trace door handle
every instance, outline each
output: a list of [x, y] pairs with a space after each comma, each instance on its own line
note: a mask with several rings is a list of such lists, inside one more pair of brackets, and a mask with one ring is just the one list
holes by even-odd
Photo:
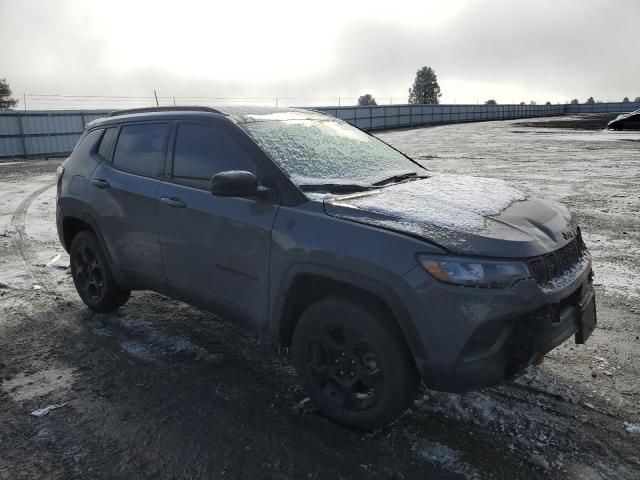
[[165, 204], [173, 208], [185, 208], [187, 204], [178, 199], [174, 198], [165, 197], [161, 197], [161, 201]]
[[110, 186], [109, 182], [103, 179], [92, 179], [91, 181], [93, 185], [94, 185], [99, 188], [104, 189], [109, 188]]

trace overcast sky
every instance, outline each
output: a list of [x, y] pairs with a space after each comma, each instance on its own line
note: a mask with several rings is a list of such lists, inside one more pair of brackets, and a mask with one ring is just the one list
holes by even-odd
[[0, 0], [0, 76], [8, 79], [15, 93], [144, 96], [151, 95], [154, 88], [163, 96], [252, 97], [323, 97], [314, 103], [336, 103], [326, 97], [355, 97], [368, 92], [382, 102], [404, 103], [417, 69], [426, 64], [436, 71], [442, 91], [442, 103], [477, 103], [493, 97], [500, 103], [527, 101], [562, 103], [575, 97], [619, 101], [625, 96], [640, 97], [640, 0], [515, 0], [380, 1], [229, 1], [41, 0]]

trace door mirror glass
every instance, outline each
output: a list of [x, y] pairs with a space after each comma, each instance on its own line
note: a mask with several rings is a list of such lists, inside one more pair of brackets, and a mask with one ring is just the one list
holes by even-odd
[[256, 175], [247, 171], [225, 171], [217, 174], [212, 177], [210, 183], [210, 190], [212, 194], [216, 196], [237, 197], [248, 197], [257, 196], [259, 188], [258, 181]]

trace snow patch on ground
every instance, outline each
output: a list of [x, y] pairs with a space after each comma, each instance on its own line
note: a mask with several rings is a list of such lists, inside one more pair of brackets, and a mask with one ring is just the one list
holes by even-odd
[[0, 385], [0, 390], [6, 393], [15, 401], [24, 401], [39, 398], [60, 390], [66, 390], [70, 388], [74, 381], [74, 369], [62, 367], [45, 369], [29, 374], [20, 373], [13, 378], [3, 381]]
[[123, 351], [139, 359], [146, 361], [152, 361], [156, 358], [152, 353], [147, 346], [140, 342], [132, 340], [120, 342], [120, 346]]
[[474, 479], [479, 479], [480, 475], [474, 468], [462, 460], [462, 456], [460, 452], [454, 450], [447, 446], [437, 442], [423, 440], [419, 440], [413, 447], [416, 454], [421, 458], [430, 462], [435, 465], [458, 474], [469, 480]]
[[[425, 395], [415, 401], [414, 409], [426, 415], [438, 415], [453, 421], [471, 425], [495, 432], [506, 439], [509, 450], [524, 452], [527, 456], [529, 463], [538, 468], [549, 470], [561, 468], [563, 464], [562, 456], [558, 452], [567, 446], [560, 447], [566, 440], [558, 427], [556, 415], [550, 414], [547, 406], [539, 401], [531, 402], [530, 398], [541, 398], [548, 397], [578, 406], [581, 396], [566, 384], [538, 369], [531, 368], [529, 372], [514, 382], [515, 385], [506, 385], [464, 394], [452, 394], [427, 390]], [[505, 402], [505, 397], [511, 400]]]
[[622, 265], [600, 260], [594, 267], [594, 284], [598, 286], [602, 286], [606, 292], [618, 293], [628, 297], [640, 298], [640, 272], [637, 265], [631, 266]]
[[[29, 206], [27, 213], [28, 217], [25, 227], [25, 232], [30, 240], [45, 242], [56, 242], [52, 245], [55, 250], [59, 241], [57, 234], [57, 230], [55, 224], [56, 186], [52, 186], [37, 196]], [[48, 257], [54, 257], [54, 253]]]
[[114, 327], [127, 338], [119, 342], [122, 350], [136, 357], [148, 362], [163, 356], [181, 356], [208, 363], [217, 363], [223, 359], [221, 354], [212, 353], [183, 337], [175, 336], [166, 336], [159, 332], [148, 322], [132, 315], [117, 316], [105, 314], [99, 314], [92, 317], [101, 324], [94, 328], [94, 334], [101, 336], [111, 336], [109, 327]]

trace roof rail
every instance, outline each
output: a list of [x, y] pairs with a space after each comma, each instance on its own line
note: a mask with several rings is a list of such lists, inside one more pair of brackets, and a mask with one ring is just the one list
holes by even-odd
[[216, 109], [210, 107], [198, 106], [164, 106], [160, 107], [148, 107], [138, 108], [119, 110], [111, 112], [108, 116], [111, 117], [120, 115], [142, 113], [154, 112], [173, 111], [192, 111], [213, 113], [222, 114], [222, 112]]

